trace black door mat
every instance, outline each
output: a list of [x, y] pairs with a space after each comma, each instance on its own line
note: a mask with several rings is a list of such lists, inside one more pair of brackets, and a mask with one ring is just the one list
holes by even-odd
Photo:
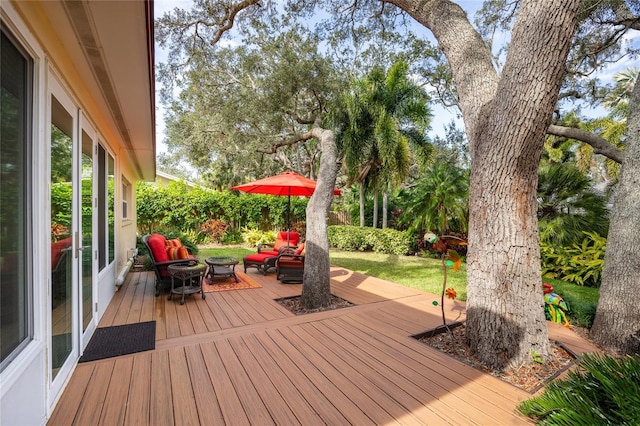
[[135, 353], [155, 349], [155, 337], [156, 321], [146, 322], [101, 328], [97, 328], [79, 361], [80, 363]]

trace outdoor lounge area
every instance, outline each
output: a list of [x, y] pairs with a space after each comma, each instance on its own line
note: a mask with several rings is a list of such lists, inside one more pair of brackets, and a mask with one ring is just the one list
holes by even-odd
[[[134, 425], [235, 424], [268, 425], [317, 424], [532, 424], [515, 410], [518, 403], [530, 397], [528, 393], [472, 368], [409, 337], [440, 324], [440, 308], [432, 305], [435, 296], [339, 268], [331, 268], [332, 293], [358, 306], [311, 314], [296, 316], [274, 300], [300, 294], [302, 285], [280, 284], [274, 274], [263, 275], [253, 270], [248, 274], [261, 288], [210, 293], [206, 299], [194, 294], [183, 305], [155, 296], [155, 277], [153, 271], [129, 273], [125, 283], [113, 299], [100, 322], [100, 327], [156, 320], [156, 343], [155, 350], [78, 364], [48, 423], [52, 425], [130, 424]], [[551, 338], [561, 341], [576, 353], [596, 350], [587, 342], [559, 324], [548, 323]], [[447, 303], [447, 316], [449, 321], [464, 320], [464, 302]]]

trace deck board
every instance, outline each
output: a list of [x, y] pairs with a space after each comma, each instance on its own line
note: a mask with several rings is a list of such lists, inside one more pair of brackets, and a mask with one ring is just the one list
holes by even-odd
[[151, 352], [145, 352], [133, 358], [133, 363], [126, 414], [124, 422], [125, 425], [135, 425], [150, 424], [149, 412], [150, 400], [152, 391], [149, 378], [151, 374]]
[[[172, 301], [167, 300], [167, 292], [155, 298], [155, 278], [150, 272], [130, 273], [106, 310], [99, 327], [156, 320], [156, 350], [79, 364], [75, 370], [48, 422], [52, 425], [130, 425], [237, 424], [282, 425], [309, 424], [348, 425], [387, 424], [392, 425], [531, 424], [530, 420], [516, 413], [517, 404], [532, 395], [479, 371], [419, 342], [410, 336], [441, 324], [441, 311], [431, 303], [436, 296], [339, 268], [331, 268], [331, 292], [354, 303], [355, 307], [296, 316], [277, 303], [276, 299], [300, 294], [302, 285], [282, 285], [271, 272], [265, 276], [251, 271], [248, 275], [263, 287], [245, 290], [208, 292], [204, 301], [199, 293], [187, 297], [183, 306], [175, 295]], [[577, 354], [598, 349], [567, 328], [551, 323], [549, 330], [551, 338], [562, 342]], [[447, 321], [464, 320], [464, 303], [456, 301], [445, 304]]]
[[[114, 364], [113, 373], [111, 377], [105, 399], [104, 406], [109, 407], [115, 406], [122, 407], [126, 407], [129, 396], [130, 381], [133, 376], [132, 372], [134, 357], [126, 357], [115, 360]], [[126, 410], [111, 410], [107, 409], [102, 411], [99, 423], [106, 425], [124, 424]]]

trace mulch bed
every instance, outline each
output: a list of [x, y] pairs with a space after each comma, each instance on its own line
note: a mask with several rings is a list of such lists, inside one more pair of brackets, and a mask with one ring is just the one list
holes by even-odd
[[432, 337], [422, 337], [418, 340], [430, 346], [440, 350], [469, 365], [485, 373], [490, 374], [527, 392], [534, 393], [550, 380], [572, 365], [575, 361], [575, 357], [552, 340], [551, 344], [553, 355], [552, 359], [543, 363], [535, 363], [511, 370], [503, 371], [498, 371], [486, 366], [476, 357], [471, 354], [470, 348], [466, 345], [465, 324], [451, 329], [451, 333], [445, 331]]
[[301, 315], [318, 312], [355, 306], [356, 305], [346, 300], [332, 294], [332, 304], [331, 306], [319, 308], [311, 310], [303, 308], [300, 303], [301, 296], [297, 296], [278, 299], [276, 301], [290, 311], [296, 315]]

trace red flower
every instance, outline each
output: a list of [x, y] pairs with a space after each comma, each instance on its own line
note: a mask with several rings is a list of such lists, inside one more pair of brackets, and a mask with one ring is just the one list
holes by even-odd
[[451, 299], [455, 299], [457, 295], [457, 292], [452, 288], [447, 288], [445, 291], [446, 296]]

